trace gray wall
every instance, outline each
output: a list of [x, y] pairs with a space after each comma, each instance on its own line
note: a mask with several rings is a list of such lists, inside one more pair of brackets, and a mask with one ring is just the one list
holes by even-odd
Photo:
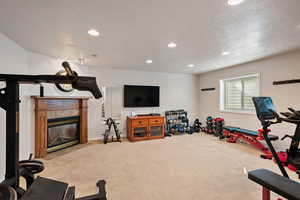
[[[237, 126], [254, 130], [260, 128], [260, 124], [255, 115], [253, 114], [244, 114], [221, 112], [219, 108], [220, 94], [219, 80], [224, 79], [258, 73], [260, 74], [260, 96], [268, 96], [272, 97], [278, 111], [283, 111], [287, 110], [287, 107], [293, 107], [300, 110], [300, 84], [283, 85], [279, 86], [273, 86], [272, 82], [276, 80], [300, 79], [300, 51], [296, 52], [292, 52], [245, 64], [206, 73], [198, 75], [199, 81], [199, 116], [203, 121], [208, 115], [224, 117], [227, 125]], [[294, 129], [293, 125], [283, 123], [278, 125], [272, 126], [273, 133], [281, 136], [288, 133], [293, 133]], [[200, 88], [217, 87], [216, 91], [201, 92]], [[283, 148], [285, 148], [285, 143], [278, 141], [278, 145]]]

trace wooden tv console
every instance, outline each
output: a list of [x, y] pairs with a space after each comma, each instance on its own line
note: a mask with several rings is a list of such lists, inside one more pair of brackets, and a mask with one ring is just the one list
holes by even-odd
[[164, 138], [165, 134], [164, 126], [165, 122], [165, 120], [163, 116], [140, 116], [138, 117], [127, 117], [127, 136], [128, 140], [132, 142], [134, 141], [138, 141], [156, 139], [160, 139]]

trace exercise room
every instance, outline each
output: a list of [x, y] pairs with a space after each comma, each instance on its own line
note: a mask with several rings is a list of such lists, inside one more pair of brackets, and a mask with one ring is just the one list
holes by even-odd
[[198, 200], [202, 199], [211, 200], [221, 199], [232, 200], [300, 200], [300, 50], [300, 0], [130, 0], [90, 0], [86, 1], [72, 0], [0, 0], [0, 200]]

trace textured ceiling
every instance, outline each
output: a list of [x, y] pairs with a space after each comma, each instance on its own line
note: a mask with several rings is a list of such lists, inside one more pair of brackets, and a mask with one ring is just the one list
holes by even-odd
[[[187, 73], [200, 73], [246, 62], [299, 48], [300, 44], [300, 0], [246, 0], [238, 6], [229, 6], [226, 0], [94, 0], [0, 0], [0, 31], [28, 50], [63, 59], [76, 60], [80, 57], [84, 57], [87, 65], [98, 67]], [[100, 37], [92, 37], [87, 34], [89, 28], [94, 28], [100, 31]], [[168, 48], [167, 44], [172, 41], [179, 45], [173, 49]], [[153, 64], [146, 64], [145, 59], [153, 59]], [[230, 55], [221, 55], [225, 51], [230, 51]], [[194, 69], [186, 66], [190, 64], [195, 64]]]

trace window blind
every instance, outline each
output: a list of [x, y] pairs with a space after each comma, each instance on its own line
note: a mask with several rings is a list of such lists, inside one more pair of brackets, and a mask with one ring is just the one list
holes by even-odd
[[223, 82], [224, 86], [224, 108], [227, 110], [253, 110], [254, 106], [252, 101], [252, 97], [254, 96], [258, 96], [259, 90], [258, 92], [259, 88], [258, 76], [256, 74], [255, 76], [251, 76], [243, 78], [238, 78], [234, 79], [226, 80]]
[[241, 80], [229, 80], [225, 82], [225, 108], [229, 110], [234, 109], [242, 109], [242, 103], [241, 105], [242, 99], [242, 84]]
[[247, 110], [251, 110], [254, 109], [254, 105], [251, 97], [258, 96], [258, 78], [256, 77], [250, 77], [248, 78], [242, 79], [243, 83], [243, 109]]

